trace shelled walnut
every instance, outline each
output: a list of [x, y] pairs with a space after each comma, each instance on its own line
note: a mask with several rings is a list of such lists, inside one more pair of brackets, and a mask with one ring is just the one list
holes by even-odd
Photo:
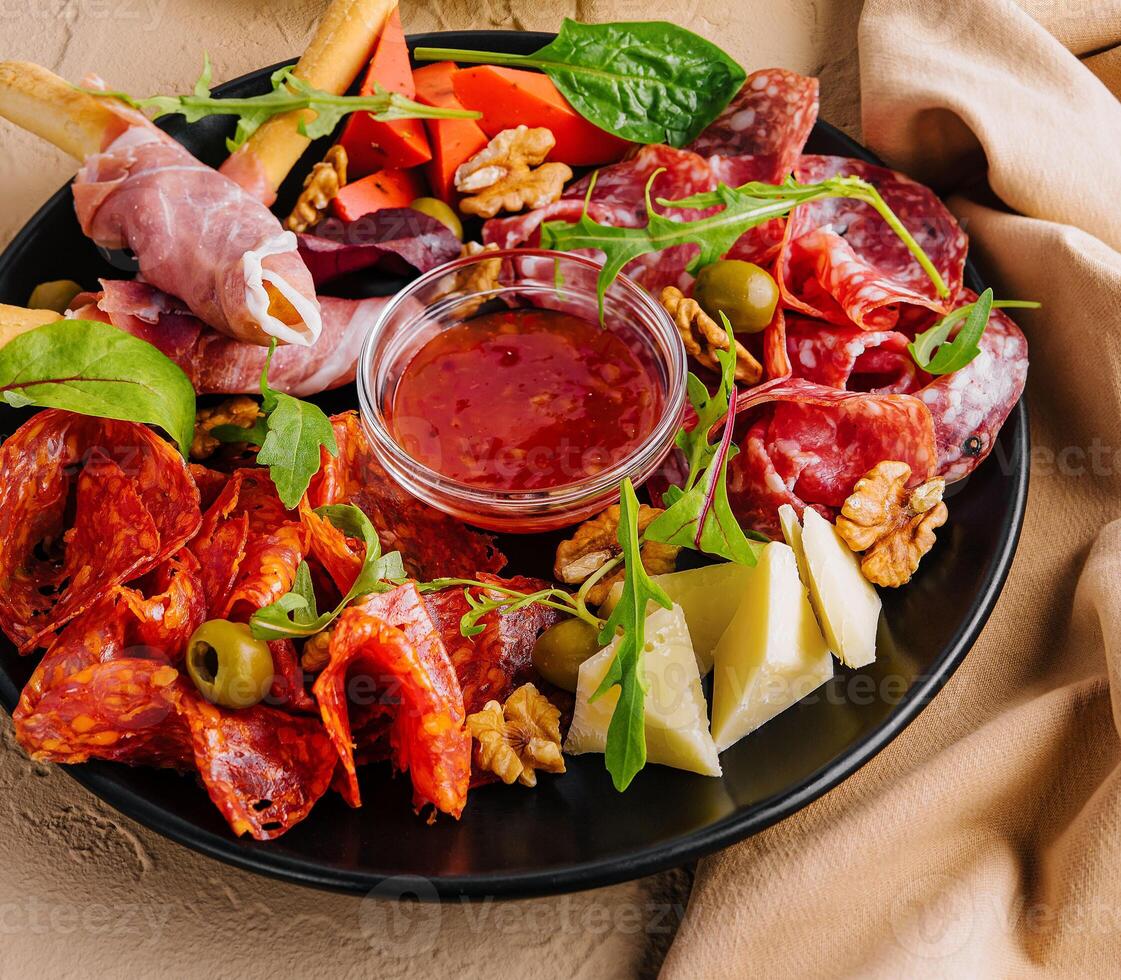
[[526, 786], [536, 786], [536, 770], [557, 773], [565, 772], [565, 766], [561, 750], [560, 711], [532, 684], [526, 684], [513, 692], [502, 706], [495, 700], [488, 701], [482, 710], [467, 717], [467, 728], [476, 743], [476, 761], [480, 768], [495, 774], [508, 785], [516, 781]]
[[[572, 585], [583, 583], [621, 552], [617, 537], [620, 518], [620, 505], [613, 506], [581, 524], [570, 539], [562, 540], [557, 549], [554, 572], [559, 581]], [[661, 574], [674, 571], [679, 547], [656, 542], [644, 542], [640, 551], [643, 567], [651, 574]], [[597, 606], [605, 601], [613, 585], [624, 578], [625, 569], [621, 566], [594, 584], [587, 594], [587, 602]], [[638, 529], [640, 535], [663, 510], [642, 504], [638, 514]]]
[[485, 148], [461, 165], [455, 175], [456, 189], [467, 196], [460, 202], [460, 211], [490, 219], [501, 211], [512, 212], [541, 207], [559, 200], [565, 184], [573, 175], [567, 164], [543, 162], [555, 145], [553, 134], [546, 128], [531, 128], [521, 125], [513, 129], [504, 130], [492, 139]]
[[935, 544], [935, 530], [947, 521], [948, 510], [942, 498], [945, 482], [940, 478], [933, 479], [910, 491], [906, 488], [912, 472], [908, 464], [898, 461], [882, 461], [856, 483], [852, 494], [848, 497], [836, 522], [837, 531], [853, 551], [862, 552], [861, 567], [866, 578], [875, 584], [888, 587], [897, 587], [907, 583], [917, 569], [922, 558]]
[[[686, 297], [677, 287], [667, 286], [660, 293], [660, 302], [673, 319], [684, 344], [687, 354], [699, 363], [715, 371], [720, 371], [720, 366], [715, 355], [716, 350], [728, 351], [728, 335], [724, 328], [709, 316], [694, 299]], [[736, 358], [735, 380], [744, 384], [756, 384], [762, 379], [762, 364], [737, 340], [735, 344]]]

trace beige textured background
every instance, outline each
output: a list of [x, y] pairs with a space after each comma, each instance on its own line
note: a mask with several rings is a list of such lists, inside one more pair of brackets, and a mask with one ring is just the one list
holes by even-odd
[[[690, 877], [683, 870], [591, 893], [530, 902], [400, 909], [382, 902], [313, 892], [242, 873], [178, 847], [116, 814], [59, 771], [28, 762], [14, 742], [6, 714], [0, 721], [0, 978], [204, 976], [208, 978], [319, 974], [392, 978], [410, 976], [632, 977], [654, 974], [683, 911]], [[203, 50], [209, 51], [219, 81], [300, 52], [323, 5], [319, 0], [0, 0], [0, 58], [36, 60], [72, 80], [96, 70], [112, 85], [138, 94], [185, 92], [197, 77]], [[822, 78], [824, 118], [857, 135], [858, 92], [855, 38], [860, 0], [670, 0], [658, 6], [657, 16], [678, 21], [722, 44], [749, 68], [781, 65]], [[552, 30], [566, 14], [586, 21], [652, 17], [649, 0], [403, 0], [406, 30], [503, 27]], [[0, 122], [0, 247], [75, 169], [72, 160]]]

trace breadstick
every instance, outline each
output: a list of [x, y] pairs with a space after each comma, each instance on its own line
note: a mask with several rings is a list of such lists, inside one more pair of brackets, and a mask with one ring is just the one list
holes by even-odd
[[41, 137], [80, 160], [101, 151], [108, 138], [122, 130], [122, 120], [103, 100], [79, 90], [45, 68], [28, 62], [0, 62], [0, 116]]
[[49, 310], [36, 310], [0, 304], [0, 348], [18, 336], [45, 324], [52, 323], [63, 318], [59, 313]]
[[[294, 74], [319, 89], [335, 94], [343, 94], [369, 61], [374, 45], [390, 15], [397, 5], [396, 0], [333, 0], [319, 23], [315, 36], [294, 69]], [[315, 118], [310, 109], [274, 117], [264, 123], [222, 167], [222, 172], [271, 205], [278, 189], [311, 141], [296, 131], [301, 117]]]

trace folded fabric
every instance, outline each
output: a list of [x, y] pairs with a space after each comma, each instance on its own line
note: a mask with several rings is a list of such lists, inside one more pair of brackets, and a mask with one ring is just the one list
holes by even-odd
[[1033, 349], [1027, 392], [1032, 422], [1031, 489], [1023, 536], [1006, 589], [981, 639], [943, 691], [890, 747], [823, 799], [764, 833], [701, 863], [688, 910], [665, 965], [665, 976], [907, 976], [1114, 975], [1121, 951], [1116, 911], [1121, 907], [1121, 797], [1118, 687], [1121, 677], [1121, 521], [1121, 466], [1121, 211], [1109, 195], [1121, 182], [1121, 46], [1121, 2], [1072, 5], [1050, 0], [1015, 5], [1001, 0], [868, 0], [859, 37], [865, 141], [894, 167], [939, 188], [971, 238], [973, 256], [1002, 295], [1042, 299], [1043, 310], [1020, 317]]

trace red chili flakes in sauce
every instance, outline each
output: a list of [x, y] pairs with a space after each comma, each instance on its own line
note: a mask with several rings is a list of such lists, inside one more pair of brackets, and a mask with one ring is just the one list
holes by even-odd
[[627, 457], [653, 430], [663, 410], [662, 384], [656, 370], [610, 330], [562, 311], [519, 309], [484, 314], [440, 332], [420, 348], [405, 368], [385, 409], [393, 437], [413, 458], [450, 479], [481, 488], [503, 491], [543, 490], [583, 481]]

